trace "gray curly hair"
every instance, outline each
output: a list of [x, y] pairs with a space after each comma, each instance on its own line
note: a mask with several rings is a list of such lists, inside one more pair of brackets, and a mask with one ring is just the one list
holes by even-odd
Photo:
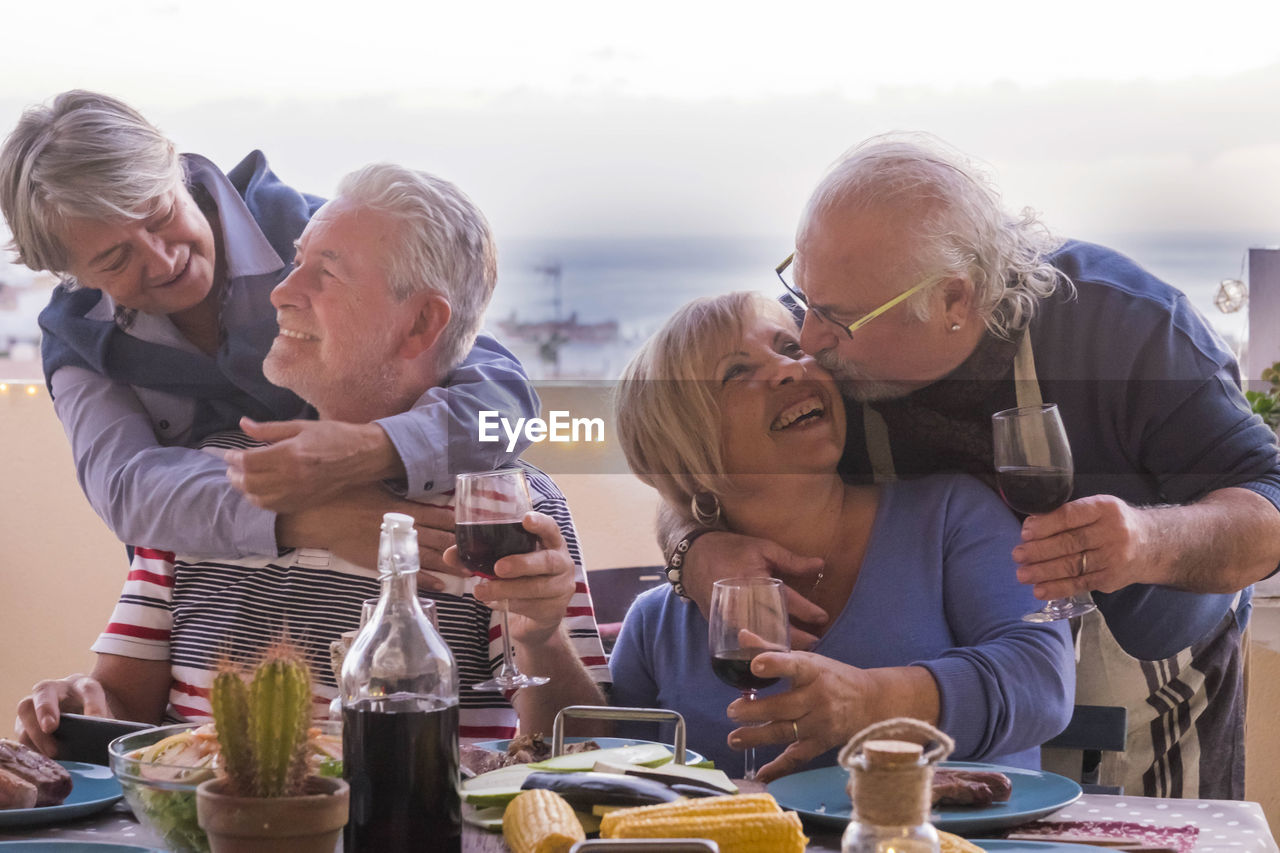
[[[1060, 287], [1074, 288], [1069, 279], [1045, 259], [1063, 242], [1049, 233], [1032, 209], [1024, 209], [1017, 218], [1004, 212], [999, 193], [987, 175], [965, 156], [930, 134], [894, 134], [873, 137], [846, 152], [828, 171], [808, 200], [797, 234], [797, 245], [820, 216], [835, 209], [907, 211], [918, 250], [912, 260], [921, 276], [940, 271], [969, 277], [974, 286], [974, 306], [990, 332], [1004, 338], [1029, 323], [1040, 301]], [[920, 320], [929, 318], [929, 287], [907, 302]]]

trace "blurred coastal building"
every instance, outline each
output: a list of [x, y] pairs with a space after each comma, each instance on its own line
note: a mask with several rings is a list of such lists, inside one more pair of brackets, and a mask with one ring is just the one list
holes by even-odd
[[57, 279], [49, 273], [35, 273], [25, 267], [11, 263], [0, 257], [0, 378], [15, 379], [40, 378], [39, 358], [40, 334], [37, 322], [38, 314], [47, 302]]

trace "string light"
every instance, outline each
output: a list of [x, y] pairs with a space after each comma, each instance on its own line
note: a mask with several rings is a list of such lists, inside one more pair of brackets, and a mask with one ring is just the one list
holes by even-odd
[[40, 397], [41, 385], [29, 380], [9, 380], [0, 382], [0, 396], [17, 395], [10, 398], [17, 399], [23, 397], [34, 399]]
[[1214, 300], [1215, 307], [1224, 314], [1239, 314], [1238, 330], [1224, 331], [1224, 335], [1238, 362], [1243, 360], [1249, 325], [1248, 312], [1243, 310], [1249, 303], [1249, 287], [1245, 282], [1245, 271], [1249, 253], [1247, 249], [1242, 252], [1239, 271], [1235, 277], [1221, 279]]

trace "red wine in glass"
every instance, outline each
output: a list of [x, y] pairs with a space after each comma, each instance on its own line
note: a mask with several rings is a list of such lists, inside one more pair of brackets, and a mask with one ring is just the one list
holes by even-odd
[[[785, 651], [790, 648], [787, 613], [782, 582], [774, 578], [751, 577], [747, 578], [729, 578], [714, 582], [709, 617], [708, 638], [713, 673], [720, 679], [741, 692], [744, 699], [753, 701], [758, 690], [778, 682], [778, 678], [762, 678], [751, 672], [751, 663], [756, 656], [767, 651]], [[744, 779], [754, 779], [756, 771], [755, 750], [748, 747], [744, 752]]]
[[525, 530], [522, 521], [507, 521], [503, 522], [465, 522], [456, 524], [455, 533], [460, 559], [469, 571], [494, 578], [494, 564], [503, 557], [515, 554], [528, 553], [537, 549], [538, 541], [535, 535]]
[[[1056, 404], [1040, 404], [1001, 411], [992, 415], [993, 437], [993, 457], [997, 483], [1001, 496], [1009, 507], [1026, 516], [1052, 512], [1070, 500], [1073, 487], [1073, 464], [1069, 442]], [[1081, 592], [1072, 597], [1049, 600], [1041, 610], [1024, 615], [1023, 620], [1033, 622], [1054, 621], [1082, 615], [1096, 608], [1088, 592]]]
[[[462, 474], [456, 477], [455, 504], [455, 535], [459, 558], [467, 568], [490, 578], [494, 578], [494, 565], [503, 557], [536, 551], [539, 543], [537, 537], [523, 529], [523, 519], [532, 506], [524, 470], [518, 467], [485, 472]], [[512, 653], [508, 620], [507, 604], [504, 600], [499, 608], [503, 659], [496, 676], [473, 686], [475, 690], [504, 691], [544, 684], [550, 680], [543, 676], [531, 676], [519, 671]]]
[[1042, 514], [1053, 511], [1069, 500], [1073, 486], [1072, 470], [1058, 467], [1004, 466], [996, 468], [996, 477], [998, 489], [1006, 504], [1016, 511], [1026, 515]]
[[780, 678], [772, 677], [761, 677], [754, 674], [750, 668], [752, 660], [761, 650], [738, 649], [714, 654], [712, 658], [712, 670], [720, 680], [740, 691], [757, 691], [778, 682]]

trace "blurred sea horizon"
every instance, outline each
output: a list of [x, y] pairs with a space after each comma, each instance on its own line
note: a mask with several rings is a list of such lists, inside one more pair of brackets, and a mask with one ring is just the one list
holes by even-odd
[[[533, 379], [616, 379], [635, 349], [677, 308], [694, 297], [744, 290], [780, 293], [773, 268], [791, 249], [790, 236], [780, 237], [507, 238], [499, 241], [499, 281], [484, 325], [519, 356]], [[1168, 231], [1071, 236], [1113, 247], [1184, 293], [1238, 355], [1247, 340], [1247, 310], [1225, 315], [1213, 305], [1222, 279], [1247, 279], [1247, 249], [1280, 243], [1280, 233], [1252, 232]], [[0, 320], [0, 357], [0, 379], [38, 379], [36, 316], [47, 298], [47, 285], [33, 285], [33, 275], [23, 267], [0, 267]], [[525, 336], [512, 331], [512, 324], [543, 324], [558, 320], [562, 329], [576, 322], [583, 340], [548, 341], [547, 326], [525, 329]]]
[[[541, 363], [535, 350], [503, 337], [497, 324], [513, 314], [521, 322], [550, 319], [555, 315], [555, 276], [544, 271], [551, 265], [560, 267], [561, 320], [574, 314], [581, 325], [617, 320], [619, 342], [607, 346], [569, 343], [560, 348], [559, 375], [564, 378], [616, 378], [632, 353], [677, 308], [695, 297], [743, 290], [782, 293], [773, 269], [791, 250], [789, 239], [733, 237], [685, 238], [511, 240], [500, 249], [500, 277], [485, 325], [518, 353], [534, 378], [552, 378], [553, 363]], [[1222, 279], [1247, 280], [1247, 249], [1280, 243], [1280, 233], [1252, 232], [1213, 232], [1189, 231], [1071, 236], [1113, 247], [1183, 293], [1239, 356], [1247, 341], [1247, 309], [1226, 315], [1213, 303]]]

